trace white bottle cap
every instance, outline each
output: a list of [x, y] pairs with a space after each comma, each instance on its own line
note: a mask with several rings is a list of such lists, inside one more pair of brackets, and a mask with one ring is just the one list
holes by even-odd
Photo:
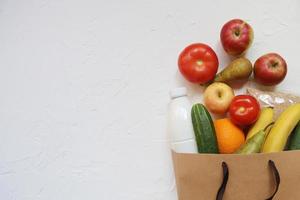
[[171, 99], [174, 99], [179, 97], [186, 96], [187, 94], [187, 89], [184, 87], [178, 87], [180, 88], [175, 88], [170, 91], [170, 95]]

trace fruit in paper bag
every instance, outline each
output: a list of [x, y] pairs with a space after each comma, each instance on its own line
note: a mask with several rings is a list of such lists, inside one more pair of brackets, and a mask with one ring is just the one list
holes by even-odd
[[246, 141], [236, 152], [238, 154], [247, 154], [258, 153], [260, 152], [265, 141], [266, 137], [271, 129], [274, 123], [275, 122], [271, 122], [271, 123], [264, 127], [265, 128], [260, 130], [247, 140]]
[[265, 140], [265, 132], [262, 130], [256, 133], [256, 134], [246, 141], [246, 143], [239, 148], [235, 153], [240, 154], [246, 154], [259, 153]]
[[274, 125], [267, 137], [263, 147], [262, 152], [266, 153], [271, 152], [278, 152], [284, 150], [284, 148], [287, 142], [289, 136], [292, 131], [300, 120], [300, 103], [298, 103], [290, 106], [285, 110], [282, 113], [277, 120], [276, 120]]
[[231, 122], [231, 120], [227, 118], [223, 118], [225, 119], [219, 119], [214, 121], [214, 125], [215, 127], [218, 144], [219, 150], [220, 153], [227, 154], [234, 153], [245, 141], [245, 137], [243, 132], [241, 129]]
[[251, 128], [248, 132], [246, 139], [247, 140], [248, 140], [257, 133], [261, 130], [265, 129], [269, 124], [273, 122], [274, 109], [271, 107], [267, 107], [262, 109], [261, 110], [261, 111], [258, 119], [254, 125]]
[[229, 110], [229, 115], [232, 122], [238, 125], [243, 126], [250, 125], [254, 123], [258, 118], [260, 111], [260, 106], [258, 102], [253, 96], [247, 95], [237, 95], [239, 96], [235, 96], [230, 105]]
[[212, 113], [219, 114], [225, 114], [228, 109], [231, 102], [234, 97], [234, 92], [232, 88], [224, 83], [213, 83], [207, 87], [204, 93], [204, 101], [206, 106]]

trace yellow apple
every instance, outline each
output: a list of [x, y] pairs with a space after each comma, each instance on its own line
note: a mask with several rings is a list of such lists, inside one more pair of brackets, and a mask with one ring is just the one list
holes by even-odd
[[209, 111], [216, 114], [222, 114], [226, 113], [232, 100], [234, 97], [234, 92], [232, 88], [226, 84], [224, 83], [218, 82], [214, 82], [216, 83], [213, 83], [207, 87], [204, 93], [204, 102]]

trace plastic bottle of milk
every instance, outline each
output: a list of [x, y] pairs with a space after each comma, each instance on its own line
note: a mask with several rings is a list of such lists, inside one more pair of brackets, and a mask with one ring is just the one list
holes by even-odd
[[175, 152], [182, 153], [198, 153], [192, 124], [191, 115], [191, 111], [192, 105], [187, 96], [187, 88], [183, 87], [173, 89], [170, 93], [171, 101], [169, 104], [168, 113], [168, 129], [169, 135], [171, 142], [171, 147]]

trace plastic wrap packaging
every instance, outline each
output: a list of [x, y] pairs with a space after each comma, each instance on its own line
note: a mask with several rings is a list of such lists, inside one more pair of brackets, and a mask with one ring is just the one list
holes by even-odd
[[262, 107], [273, 107], [274, 109], [274, 118], [277, 119], [280, 114], [284, 110], [290, 105], [295, 103], [299, 103], [300, 101], [300, 97], [292, 94], [282, 92], [268, 91], [263, 91], [253, 88], [247, 88], [247, 93], [248, 93], [256, 98], [259, 102]]

